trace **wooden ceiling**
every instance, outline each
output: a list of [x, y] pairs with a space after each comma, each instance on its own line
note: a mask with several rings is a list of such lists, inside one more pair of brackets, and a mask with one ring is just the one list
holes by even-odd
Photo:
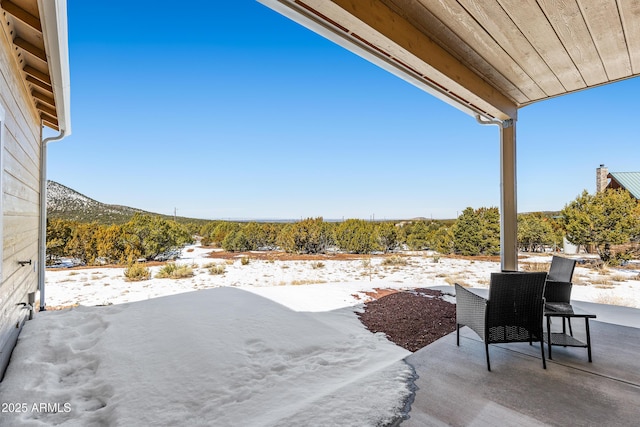
[[2, 0], [0, 5], [2, 9], [3, 27], [8, 38], [11, 42], [17, 63], [22, 72], [22, 76], [27, 89], [31, 95], [33, 104], [45, 125], [59, 131], [58, 116], [47, 55], [45, 49], [42, 25], [39, 13], [37, 0]]
[[428, 87], [431, 92], [470, 113], [501, 120], [516, 119], [518, 109], [535, 102], [640, 75], [640, 0], [258, 0], [363, 56], [416, 84]]

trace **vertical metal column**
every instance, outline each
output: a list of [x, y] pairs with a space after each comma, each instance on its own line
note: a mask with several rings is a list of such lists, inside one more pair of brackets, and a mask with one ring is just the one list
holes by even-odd
[[518, 250], [517, 243], [517, 185], [516, 162], [516, 135], [515, 120], [510, 120], [503, 123], [500, 129], [500, 163], [501, 173], [500, 177], [501, 197], [500, 205], [501, 223], [501, 233], [500, 237], [501, 251], [501, 269], [504, 271], [517, 271], [518, 267], [517, 254]]

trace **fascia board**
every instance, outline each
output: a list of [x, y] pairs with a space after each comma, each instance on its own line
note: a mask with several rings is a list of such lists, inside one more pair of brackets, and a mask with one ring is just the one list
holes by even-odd
[[71, 134], [70, 109], [70, 75], [68, 41], [67, 4], [66, 0], [38, 0], [38, 4], [46, 53], [50, 71], [60, 131], [64, 133], [65, 138]]

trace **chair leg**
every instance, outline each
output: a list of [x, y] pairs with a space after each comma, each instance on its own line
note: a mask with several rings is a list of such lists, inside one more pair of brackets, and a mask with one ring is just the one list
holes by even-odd
[[485, 340], [485, 349], [486, 353], [487, 365], [488, 371], [491, 371], [490, 365], [489, 350], [489, 346], [487, 342]]
[[573, 336], [573, 335], [571, 323], [571, 318], [567, 318], [568, 323], [569, 327], [570, 336], [574, 337]]
[[457, 330], [457, 346], [461, 345], [460, 344], [460, 335], [459, 330], [460, 332], [460, 324], [456, 324]]
[[546, 369], [546, 363], [544, 351], [544, 339], [541, 339], [540, 343], [541, 349], [541, 353], [543, 365], [543, 369]]

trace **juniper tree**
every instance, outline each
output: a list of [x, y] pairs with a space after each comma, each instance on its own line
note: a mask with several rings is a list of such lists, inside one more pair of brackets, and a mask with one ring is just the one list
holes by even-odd
[[334, 231], [334, 237], [336, 245], [342, 250], [351, 253], [365, 254], [380, 249], [377, 241], [377, 237], [375, 227], [373, 223], [359, 219], [349, 219], [337, 225]]
[[377, 238], [377, 242], [385, 254], [397, 248], [399, 244], [398, 231], [398, 227], [394, 223], [390, 222], [382, 222], [376, 225]]
[[453, 240], [453, 249], [456, 254], [465, 255], [496, 255], [500, 253], [500, 218], [498, 209], [496, 207], [488, 208], [480, 208], [476, 210], [468, 206], [457, 219], [452, 228]]
[[555, 240], [554, 233], [550, 220], [537, 213], [530, 213], [518, 215], [518, 225], [517, 238], [519, 247], [526, 251], [534, 252], [544, 247], [544, 246], [553, 244]]
[[608, 262], [611, 258], [610, 245], [626, 243], [640, 235], [640, 206], [637, 200], [632, 197], [628, 191], [621, 189], [609, 189], [592, 195], [585, 190], [573, 201], [564, 207], [561, 213], [567, 240], [573, 244], [583, 246], [594, 245], [598, 254], [603, 261]]
[[324, 222], [322, 217], [314, 218], [309, 218], [301, 221], [286, 225], [281, 231], [278, 236], [278, 245], [287, 252], [300, 253], [308, 253], [312, 254], [319, 253], [325, 253], [329, 246], [333, 245], [332, 227], [327, 223]]

